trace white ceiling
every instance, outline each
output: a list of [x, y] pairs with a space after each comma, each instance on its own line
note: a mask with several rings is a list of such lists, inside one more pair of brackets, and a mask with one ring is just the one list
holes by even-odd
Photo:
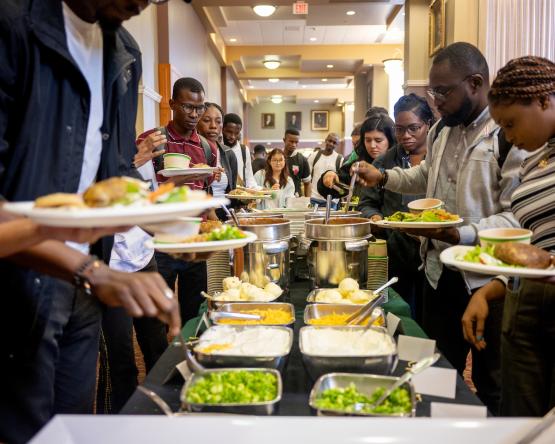
[[268, 80], [248, 80], [246, 83], [248, 89], [263, 89], [277, 90], [275, 89], [286, 90], [290, 89], [293, 90], [303, 89], [314, 90], [314, 89], [323, 90], [330, 89], [328, 90], [346, 89], [353, 88], [352, 82], [347, 79], [342, 78], [340, 79], [330, 79], [326, 83], [319, 79], [285, 80], [281, 80], [276, 83], [269, 82]]

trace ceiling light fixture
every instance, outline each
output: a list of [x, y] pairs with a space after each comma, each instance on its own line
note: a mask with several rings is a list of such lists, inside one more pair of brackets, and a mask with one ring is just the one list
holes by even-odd
[[302, 85], [302, 88], [307, 88], [307, 85]]
[[317, 99], [313, 101], [315, 102], [313, 103], [319, 103], [319, 100]]
[[278, 95], [274, 95], [276, 96], [272, 96], [271, 99], [272, 103], [277, 104], [278, 104], [282, 103], [283, 99], [282, 96]]
[[326, 68], [330, 69], [334, 68], [334, 65], [333, 64], [329, 64], [325, 66], [327, 67]]
[[322, 82], [326, 82], [329, 80], [326, 78], [322, 78], [321, 80]]
[[231, 38], [228, 40], [232, 43], [238, 42], [237, 41], [237, 39], [235, 38]]
[[281, 61], [276, 59], [268, 59], [263, 61], [263, 65], [268, 69], [273, 70], [279, 68], [281, 64]]
[[350, 10], [346, 12], [346, 15], [351, 16], [355, 15], [357, 13], [353, 10]]
[[314, 42], [318, 39], [315, 37], [310, 37], [310, 39], [309, 40], [313, 42]]
[[271, 83], [277, 83], [281, 80], [278, 78], [270, 78], [267, 80]]
[[277, 8], [277, 7], [273, 5], [261, 4], [262, 5], [257, 5], [253, 7], [253, 11], [259, 16], [264, 17], [268, 17], [272, 15], [273, 15]]

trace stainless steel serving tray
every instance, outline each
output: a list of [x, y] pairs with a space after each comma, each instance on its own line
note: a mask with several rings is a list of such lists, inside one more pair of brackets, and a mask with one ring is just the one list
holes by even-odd
[[384, 335], [385, 340], [391, 341], [394, 347], [391, 354], [378, 355], [370, 354], [366, 355], [344, 356], [332, 356], [308, 354], [305, 350], [303, 342], [303, 332], [309, 329], [334, 329], [352, 331], [357, 329], [362, 330], [366, 330], [366, 326], [333, 327], [305, 326], [299, 330], [299, 345], [305, 367], [312, 379], [315, 380], [323, 374], [337, 372], [362, 373], [366, 373], [388, 375], [392, 373], [398, 362], [397, 346], [394, 340], [387, 332], [384, 328], [376, 327], [371, 327], [372, 330], [379, 332]]
[[[242, 367], [263, 368], [272, 368], [281, 371], [285, 368], [292, 347], [293, 339], [293, 332], [291, 328], [279, 326], [266, 326], [250, 325], [246, 326], [230, 325], [224, 327], [240, 332], [246, 329], [267, 328], [277, 329], [284, 331], [288, 334], [289, 338], [286, 350], [283, 354], [275, 356], [259, 356], [237, 355], [230, 355], [214, 353], [203, 353], [196, 350], [197, 345], [195, 346], [194, 355], [196, 359], [202, 366], [210, 368], [219, 368], [223, 367], [228, 368]], [[211, 327], [202, 334], [199, 339], [202, 340], [203, 336], [207, 335], [210, 330], [223, 328], [224, 326], [215, 325]]]
[[371, 237], [371, 223], [369, 219], [358, 217], [332, 217], [329, 224], [325, 224], [323, 219], [313, 219], [305, 221], [305, 237], [310, 240], [351, 241], [361, 239], [366, 239]]
[[275, 399], [270, 401], [248, 404], [241, 403], [209, 404], [190, 403], [186, 401], [188, 391], [203, 375], [195, 373], [188, 379], [182, 389], [180, 397], [182, 405], [182, 409], [191, 412], [213, 412], [242, 414], [265, 415], [271, 415], [276, 412], [282, 397], [282, 381], [280, 373], [274, 369], [246, 368], [225, 368], [221, 369], [216, 369], [206, 370], [207, 373], [243, 371], [262, 372], [266, 372], [274, 374], [277, 379], [277, 394]]
[[[220, 311], [231, 312], [235, 312], [260, 309], [262, 310], [273, 309], [279, 309], [290, 312], [292, 317], [292, 321], [286, 324], [256, 324], [254, 325], [273, 326], [286, 326], [292, 328], [295, 321], [295, 312], [294, 307], [291, 303], [275, 302], [258, 303], [256, 302], [245, 302], [235, 303], [231, 302], [222, 304], [219, 309]], [[219, 323], [217, 319], [212, 319], [212, 322], [217, 325], [243, 325], [241, 324], [231, 324], [227, 323], [223, 324]]]
[[[311, 290], [307, 296], [307, 303], [315, 303], [328, 305], [332, 304], [336, 305], [349, 306], [359, 308], [361, 307], [369, 301], [367, 301], [361, 304], [345, 303], [338, 302], [330, 303], [316, 301], [316, 296], [321, 292], [325, 290], [336, 289], [337, 287], [332, 288], [318, 288]], [[361, 289], [364, 293], [368, 294], [369, 297], [372, 296], [373, 292], [372, 290], [367, 290]], [[376, 295], [370, 299], [374, 299], [379, 295]]]
[[312, 409], [316, 411], [318, 415], [347, 416], [363, 416], [386, 417], [414, 417], [416, 410], [416, 396], [414, 386], [410, 382], [401, 386], [409, 390], [412, 407], [410, 413], [400, 414], [392, 414], [350, 413], [339, 410], [335, 410], [321, 409], [317, 407], [315, 401], [322, 392], [328, 389], [337, 388], [346, 388], [353, 382], [358, 391], [370, 396], [374, 391], [380, 387], [388, 387], [394, 384], [400, 378], [392, 376], [352, 374], [353, 373], [331, 373], [322, 376], [316, 382], [311, 391], [309, 399], [309, 404]]
[[[316, 319], [318, 319], [324, 316], [334, 314], [346, 314], [351, 315], [362, 307], [359, 305], [335, 304], [327, 303], [314, 303], [306, 306], [304, 312], [304, 323], [307, 325], [312, 325], [310, 321]], [[382, 322], [381, 326], [386, 326], [386, 319], [384, 311], [381, 307], [374, 309], [373, 314], [379, 314]], [[326, 326], [323, 324], [317, 324], [320, 326]]]
[[248, 301], [217, 301], [213, 299], [207, 299], [208, 309], [210, 312], [220, 310], [222, 306], [231, 303], [251, 304], [268, 303], [273, 303], [280, 302], [283, 298], [287, 290], [282, 290], [284, 291], [280, 295], [269, 301], [264, 302]]

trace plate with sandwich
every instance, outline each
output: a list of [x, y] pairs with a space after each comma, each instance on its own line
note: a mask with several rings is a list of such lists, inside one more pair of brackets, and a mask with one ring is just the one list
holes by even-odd
[[4, 203], [3, 209], [9, 212], [28, 217], [40, 224], [49, 226], [83, 228], [121, 226], [128, 226], [169, 221], [184, 216], [196, 216], [208, 209], [215, 208], [228, 203], [227, 199], [213, 198], [203, 191], [192, 190], [185, 186], [177, 187], [170, 183], [164, 184], [154, 191], [150, 191], [148, 183], [130, 177], [115, 177], [92, 184], [83, 194], [57, 193], [42, 196], [33, 201]]
[[239, 248], [244, 246], [257, 240], [257, 235], [253, 233], [243, 231], [232, 225], [223, 224], [218, 221], [208, 221], [196, 223], [183, 217], [181, 221], [172, 222], [151, 227], [151, 231], [154, 232], [154, 238], [146, 243], [147, 248], [153, 248], [159, 251], [167, 253], [190, 253], [213, 252]]
[[269, 199], [273, 198], [273, 194], [272, 190], [256, 190], [238, 186], [238, 187], [230, 192], [224, 196], [229, 199], [246, 200], [250, 200]]
[[548, 252], [532, 245], [518, 242], [505, 242], [496, 244], [471, 246], [453, 246], [443, 251], [439, 258], [445, 265], [465, 271], [494, 276], [499, 275], [530, 278], [538, 278], [555, 276], [555, 268], [552, 255]]

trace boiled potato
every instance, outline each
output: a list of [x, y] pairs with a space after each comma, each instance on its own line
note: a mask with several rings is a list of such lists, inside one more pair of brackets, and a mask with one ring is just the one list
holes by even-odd
[[359, 290], [359, 285], [357, 281], [351, 278], [344, 278], [339, 284], [339, 291], [344, 297], [348, 297], [350, 293], [354, 292], [358, 290]]

